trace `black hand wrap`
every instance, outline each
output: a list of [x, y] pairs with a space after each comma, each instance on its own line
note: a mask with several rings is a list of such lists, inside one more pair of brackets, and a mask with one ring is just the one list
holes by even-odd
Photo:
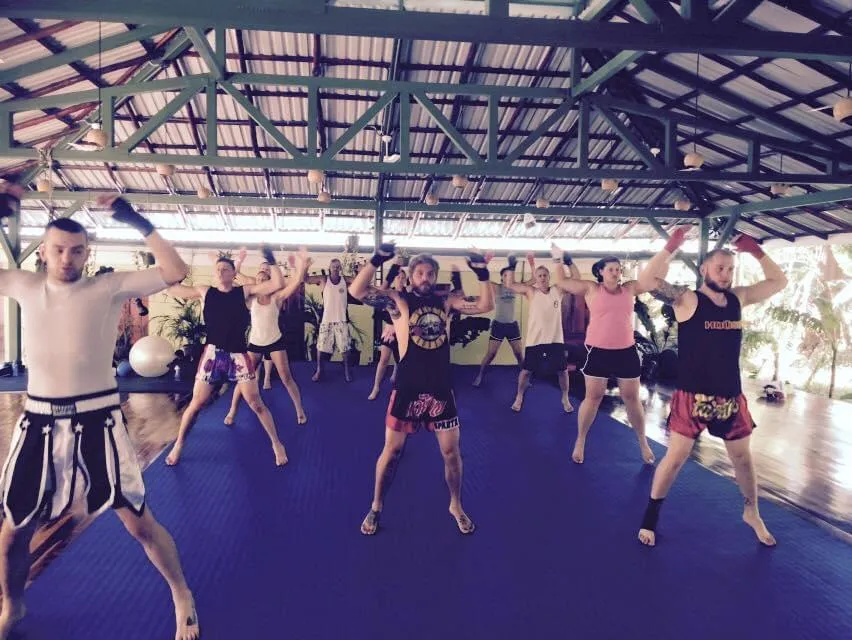
[[507, 258], [508, 269], [514, 271], [517, 265], [518, 259], [514, 254], [510, 254]]
[[480, 282], [489, 280], [490, 276], [485, 258], [482, 254], [471, 252], [467, 258], [467, 263], [469, 267], [476, 275]]
[[325, 269], [321, 269], [320, 272], [323, 277], [327, 277], [327, 273]]
[[452, 291], [462, 291], [461, 275], [459, 271], [452, 271], [451, 274]]
[[276, 262], [274, 254], [271, 248], [265, 245], [261, 246], [261, 254], [265, 262], [271, 266], [275, 266]]
[[135, 210], [127, 201], [122, 198], [117, 198], [111, 205], [113, 212], [113, 218], [118, 221], [134, 228], [140, 232], [143, 237], [148, 237], [155, 229], [154, 225]]
[[400, 272], [400, 265], [394, 263], [389, 269], [387, 273], [385, 281], [388, 285], [392, 285], [396, 278]]
[[20, 200], [13, 195], [8, 193], [0, 193], [0, 219], [16, 215], [20, 209]]
[[563, 254], [562, 260], [564, 265], [570, 267], [573, 263], [573, 261], [571, 257], [567, 254]]
[[395, 245], [392, 243], [382, 243], [377, 249], [369, 261], [374, 267], [379, 268], [384, 263], [394, 257], [395, 251]]

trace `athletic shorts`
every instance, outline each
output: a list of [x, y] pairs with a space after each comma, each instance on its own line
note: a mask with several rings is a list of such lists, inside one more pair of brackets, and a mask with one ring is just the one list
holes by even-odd
[[705, 428], [713, 435], [727, 441], [738, 440], [749, 436], [756, 426], [749, 412], [746, 399], [743, 393], [733, 398], [698, 394], [677, 389], [672, 397], [668, 422], [668, 429], [695, 440]]
[[391, 394], [386, 416], [386, 427], [398, 432], [412, 434], [423, 428], [431, 432], [456, 429], [460, 426], [454, 395], [452, 391], [437, 393], [393, 389]]
[[526, 347], [524, 356], [523, 369], [531, 372], [538, 376], [547, 376], [557, 374], [566, 370], [567, 366], [567, 359], [564, 343], [554, 343], [529, 346]]
[[232, 353], [223, 350], [209, 343], [202, 353], [196, 376], [196, 380], [214, 385], [226, 382], [239, 383], [251, 381], [255, 376], [255, 367], [251, 358], [245, 353]]
[[23, 413], [14, 427], [8, 456], [2, 472], [2, 500], [5, 516], [14, 528], [21, 528], [42, 515], [50, 520], [58, 518], [70, 508], [78, 484], [82, 483], [89, 514], [98, 514], [109, 508], [126, 507], [140, 516], [145, 508], [145, 491], [141, 472], [120, 405], [118, 390], [112, 390], [72, 397], [50, 398], [27, 396]]
[[491, 326], [490, 340], [501, 342], [505, 339], [510, 342], [519, 341], [521, 340], [520, 328], [517, 322], [504, 323], [495, 321], [492, 321]]
[[586, 345], [587, 353], [586, 360], [581, 370], [585, 376], [600, 378], [636, 379], [640, 377], [641, 366], [638, 353], [635, 345], [624, 349], [607, 349]]
[[318, 351], [328, 354], [332, 354], [336, 351], [343, 353], [349, 351], [351, 342], [349, 326], [347, 322], [328, 322], [320, 325], [317, 341], [317, 347]]
[[270, 360], [270, 354], [274, 352], [281, 351], [286, 352], [286, 344], [283, 336], [271, 344], [262, 346], [249, 343], [247, 348], [248, 352], [256, 353], [262, 355], [264, 360]]

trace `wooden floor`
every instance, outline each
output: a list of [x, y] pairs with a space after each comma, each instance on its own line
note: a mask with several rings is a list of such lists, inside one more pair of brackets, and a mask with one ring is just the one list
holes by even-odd
[[[746, 382], [746, 391], [752, 413], [758, 427], [753, 436], [752, 451], [757, 466], [761, 491], [769, 497], [782, 501], [810, 517], [827, 524], [852, 542], [852, 404], [798, 392], [782, 404], [769, 404], [754, 399], [759, 395], [758, 386]], [[176, 436], [180, 415], [175, 395], [159, 393], [130, 393], [122, 404], [142, 469], [146, 468]], [[83, 514], [76, 512], [40, 529], [33, 542], [34, 565], [31, 579], [37, 576], [52, 558], [88, 525], [91, 520]], [[667, 440], [665, 425], [671, 390], [664, 388], [643, 389], [649, 437], [664, 444]], [[722, 475], [732, 476], [732, 470], [721, 441], [704, 435], [696, 445], [692, 455], [699, 463]], [[8, 450], [10, 433], [22, 409], [23, 393], [0, 393], [0, 455], [4, 460]], [[309, 365], [299, 363], [293, 367], [303, 393], [333, 393], [333, 385], [344, 383], [336, 378], [319, 387], [311, 385]], [[605, 399], [602, 410], [626, 423], [625, 412], [615, 394]], [[372, 369], [360, 368], [355, 371], [357, 376], [372, 376]], [[595, 445], [593, 428], [587, 447], [591, 450]], [[473, 378], [472, 370], [463, 372], [460, 378]]]

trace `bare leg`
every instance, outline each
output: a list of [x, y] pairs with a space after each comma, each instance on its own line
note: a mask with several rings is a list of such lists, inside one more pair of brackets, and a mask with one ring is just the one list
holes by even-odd
[[242, 396], [241, 390], [239, 385], [236, 384], [233, 392], [231, 405], [227, 414], [224, 419], [224, 425], [232, 425], [236, 416], [240, 400]]
[[475, 526], [462, 507], [461, 494], [463, 465], [459, 446], [460, 434], [459, 428], [449, 430], [435, 431], [444, 461], [445, 469], [445, 477], [450, 493], [450, 500], [449, 511], [454, 518], [460, 531], [465, 535], [474, 532]]
[[759, 541], [766, 546], [774, 546], [778, 543], [766, 527], [759, 513], [758, 502], [757, 480], [750, 451], [750, 436], [739, 440], [725, 442], [726, 447], [735, 472], [736, 481], [744, 497], [745, 504], [743, 515], [743, 519], [754, 531]]
[[328, 356], [329, 358], [331, 354], [326, 354], [318, 350], [317, 351], [317, 367], [315, 373], [312, 377], [312, 381], [317, 382], [321, 379], [322, 369], [323, 356]]
[[293, 403], [296, 411], [298, 424], [303, 424], [307, 422], [307, 418], [305, 414], [299, 389], [292, 375], [289, 365], [288, 357], [286, 351], [276, 351], [271, 354], [272, 361], [277, 369], [279, 376]]
[[586, 439], [607, 388], [607, 379], [598, 377], [585, 376], [585, 395], [579, 409], [578, 420], [578, 434], [572, 454], [572, 460], [581, 465], [584, 461], [584, 454]]
[[350, 352], [347, 348], [347, 350], [341, 353], [344, 371], [344, 377], [346, 382], [351, 382], [352, 380], [350, 369]]
[[639, 444], [641, 457], [645, 464], [653, 464], [655, 461], [655, 457], [648, 444], [645, 432], [645, 416], [644, 409], [640, 397], [640, 382], [638, 378], [632, 379], [618, 379], [619, 389], [622, 401], [624, 402], [629, 422], [635, 433]]
[[562, 404], [563, 408], [566, 413], [572, 413], [574, 409], [570, 402], [569, 393], [569, 382], [567, 370], [561, 372], [557, 375], [560, 388], [562, 392]]
[[518, 365], [521, 369], [523, 366], [523, 356], [522, 349], [521, 340], [517, 340], [511, 341], [509, 343], [517, 362]]
[[519, 412], [522, 408], [525, 392], [529, 386], [529, 382], [531, 375], [531, 371], [523, 369], [519, 372], [516, 397], [511, 409], [514, 411]]
[[371, 504], [371, 509], [361, 526], [361, 532], [365, 535], [373, 535], [378, 527], [377, 515], [382, 511], [384, 498], [395, 472], [401, 450], [407, 437], [404, 433], [385, 428], [385, 444], [376, 464], [376, 471], [373, 500]]
[[200, 634], [199, 624], [192, 595], [184, 577], [177, 549], [173, 539], [166, 529], [155, 520], [147, 505], [142, 515], [138, 516], [126, 508], [117, 509], [116, 513], [129, 532], [142, 546], [149, 559], [166, 581], [171, 591], [175, 608], [176, 628], [175, 640], [196, 640]]
[[213, 387], [208, 383], [196, 380], [194, 386], [192, 399], [182, 415], [177, 439], [171, 451], [166, 459], [166, 465], [173, 466], [178, 464], [190, 428], [197, 415], [212, 394]]
[[264, 380], [263, 389], [272, 389], [271, 381], [271, 377], [273, 366], [273, 360], [263, 360], [264, 374]]
[[[658, 500], [666, 497], [677, 476], [690, 454], [695, 442], [694, 440], [673, 431], [670, 436], [669, 445], [667, 452], [655, 471], [651, 492], [651, 499]], [[649, 546], [655, 546], [655, 534], [653, 530], [642, 528], [639, 532], [638, 537], [641, 542]]]
[[279, 439], [273, 417], [266, 406], [263, 402], [258, 391], [255, 379], [249, 381], [238, 383], [243, 389], [243, 395], [247, 403], [256, 414], [264, 430], [270, 439], [275, 457], [276, 466], [284, 466], [288, 461], [284, 445]]
[[24, 591], [29, 572], [31, 562], [30, 545], [33, 535], [39, 523], [35, 518], [30, 524], [17, 530], [13, 528], [9, 520], [3, 521], [0, 531], [0, 589], [2, 589], [2, 610], [0, 610], [0, 640], [6, 640], [16, 624], [24, 617], [26, 610], [23, 601]]
[[502, 343], [502, 339], [501, 341], [489, 339], [487, 351], [481, 363], [480, 369], [473, 383], [473, 387], [480, 387], [486, 369], [494, 359]]
[[385, 345], [380, 345], [380, 357], [377, 365], [373, 388], [367, 400], [374, 400], [378, 395], [380, 391], [380, 386], [391, 358], [392, 352], [390, 348]]

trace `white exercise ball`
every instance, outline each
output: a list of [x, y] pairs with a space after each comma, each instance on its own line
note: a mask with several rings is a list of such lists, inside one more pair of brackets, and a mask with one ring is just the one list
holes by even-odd
[[167, 373], [169, 365], [175, 359], [174, 350], [170, 343], [163, 338], [156, 336], [145, 336], [136, 342], [131, 349], [129, 356], [130, 363], [134, 371], [139, 375], [145, 377], [158, 377]]

